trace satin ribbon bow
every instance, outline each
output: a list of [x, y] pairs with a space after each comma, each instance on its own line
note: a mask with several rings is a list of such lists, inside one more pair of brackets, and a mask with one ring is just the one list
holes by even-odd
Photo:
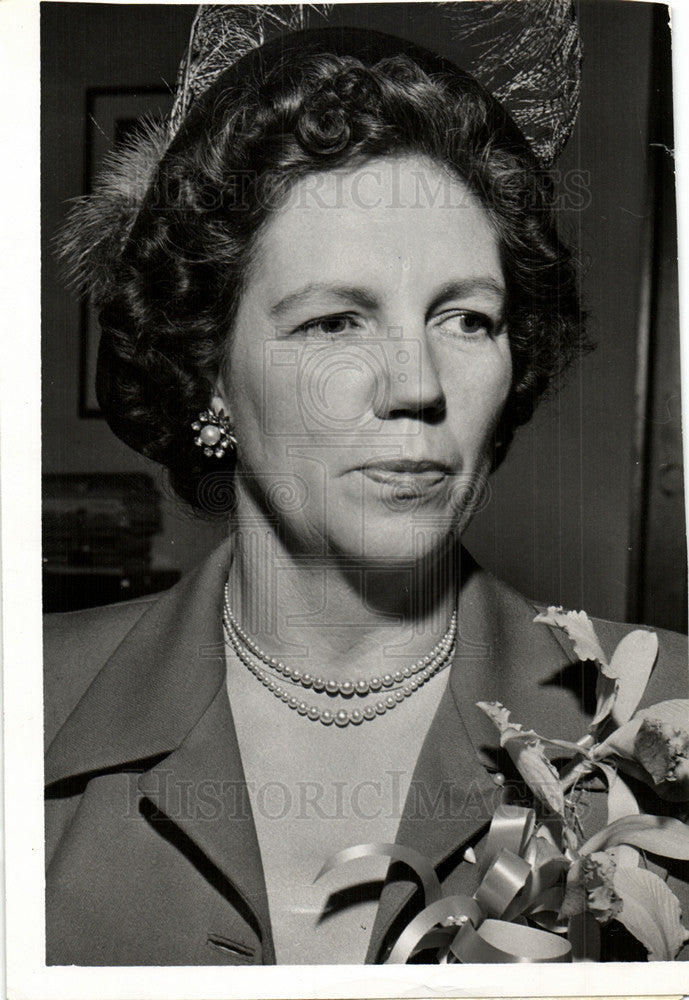
[[[425, 907], [408, 925], [397, 940], [385, 964], [403, 964], [420, 951], [436, 947], [441, 964], [455, 960], [464, 963], [568, 962], [572, 960], [571, 944], [560, 934], [567, 929], [557, 918], [565, 889], [557, 883], [568, 864], [546, 827], [537, 828], [534, 810], [504, 805], [497, 810], [489, 829], [482, 868], [483, 878], [473, 897], [462, 895], [443, 896], [439, 881], [429, 861], [421, 854], [403, 846], [391, 844], [363, 844], [341, 851], [327, 861], [317, 878], [343, 863], [367, 856], [387, 856], [412, 868], [422, 882]], [[527, 918], [540, 927], [527, 926]]]

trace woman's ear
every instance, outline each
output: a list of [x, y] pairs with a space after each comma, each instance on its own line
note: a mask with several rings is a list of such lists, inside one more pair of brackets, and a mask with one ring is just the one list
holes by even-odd
[[224, 413], [232, 423], [232, 415], [227, 398], [227, 395], [222, 377], [219, 377], [214, 383], [210, 404], [211, 408], [218, 413], [224, 412]]

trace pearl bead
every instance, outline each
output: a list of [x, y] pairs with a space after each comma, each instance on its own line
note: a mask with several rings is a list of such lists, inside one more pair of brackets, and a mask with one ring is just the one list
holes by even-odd
[[[384, 714], [406, 699], [436, 673], [447, 666], [454, 650], [458, 616], [454, 612], [446, 636], [426, 656], [402, 668], [368, 680], [327, 680], [290, 667], [274, 656], [270, 656], [244, 632], [233, 616], [229, 603], [229, 585], [225, 586], [225, 605], [222, 618], [227, 640], [249, 671], [278, 698], [299, 714], [327, 726], [345, 727], [350, 723], [355, 726]], [[350, 697], [355, 693], [362, 696], [395, 686], [395, 690], [382, 691], [384, 696], [381, 700], [350, 712], [342, 708], [336, 711], [322, 710], [317, 705], [310, 705], [293, 694], [294, 687], [284, 689], [265, 668], [275, 672], [293, 684], [344, 698]], [[492, 777], [496, 784], [504, 784], [506, 780], [503, 774], [497, 774]], [[205, 454], [212, 455], [212, 447], [205, 447]]]
[[506, 781], [505, 775], [499, 772], [497, 772], [491, 776], [492, 780], [494, 784], [500, 787], [504, 786]]
[[206, 425], [201, 430], [199, 435], [204, 444], [210, 446], [215, 446], [221, 438], [221, 431], [217, 426], [211, 425]]

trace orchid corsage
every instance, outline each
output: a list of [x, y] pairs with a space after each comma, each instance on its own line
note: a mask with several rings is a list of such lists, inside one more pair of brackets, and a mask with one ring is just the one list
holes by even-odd
[[[404, 963], [421, 951], [434, 953], [438, 962], [556, 962], [597, 959], [600, 926], [617, 920], [644, 946], [649, 960], [673, 960], [689, 937], [681, 921], [680, 902], [664, 879], [649, 867], [648, 857], [689, 861], [689, 827], [682, 819], [642, 812], [637, 789], [652, 789], [657, 800], [689, 802], [689, 699], [668, 700], [637, 710], [657, 658], [658, 636], [647, 630], [633, 630], [622, 639], [608, 662], [587, 613], [551, 607], [534, 621], [566, 632], [580, 661], [593, 661], [597, 666], [596, 711], [587, 731], [575, 742], [545, 737], [511, 720], [509, 710], [497, 702], [478, 702], [478, 707], [494, 722], [504, 748], [533, 796], [533, 809], [502, 803], [491, 820], [481, 862], [480, 884], [473, 896], [444, 894], [433, 867], [424, 856], [399, 844], [363, 844], [341, 851], [326, 861], [319, 878], [336, 866], [370, 855], [386, 856], [412, 868], [421, 882], [425, 905], [396, 941], [386, 963]], [[607, 825], [587, 837], [582, 829], [581, 791], [597, 776], [607, 787]]]

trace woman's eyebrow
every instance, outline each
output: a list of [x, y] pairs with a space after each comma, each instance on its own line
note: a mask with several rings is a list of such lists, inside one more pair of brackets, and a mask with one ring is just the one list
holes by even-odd
[[430, 312], [443, 302], [455, 298], [461, 298], [475, 294], [486, 295], [496, 300], [499, 305], [503, 304], [506, 294], [506, 290], [503, 283], [490, 276], [477, 276], [447, 283], [443, 285], [433, 297], [429, 308]]
[[342, 302], [352, 303], [362, 308], [373, 309], [379, 306], [379, 298], [371, 291], [363, 287], [316, 282], [309, 284], [286, 295], [270, 308], [270, 316], [276, 319], [282, 316], [291, 308], [318, 294], [327, 295]]

